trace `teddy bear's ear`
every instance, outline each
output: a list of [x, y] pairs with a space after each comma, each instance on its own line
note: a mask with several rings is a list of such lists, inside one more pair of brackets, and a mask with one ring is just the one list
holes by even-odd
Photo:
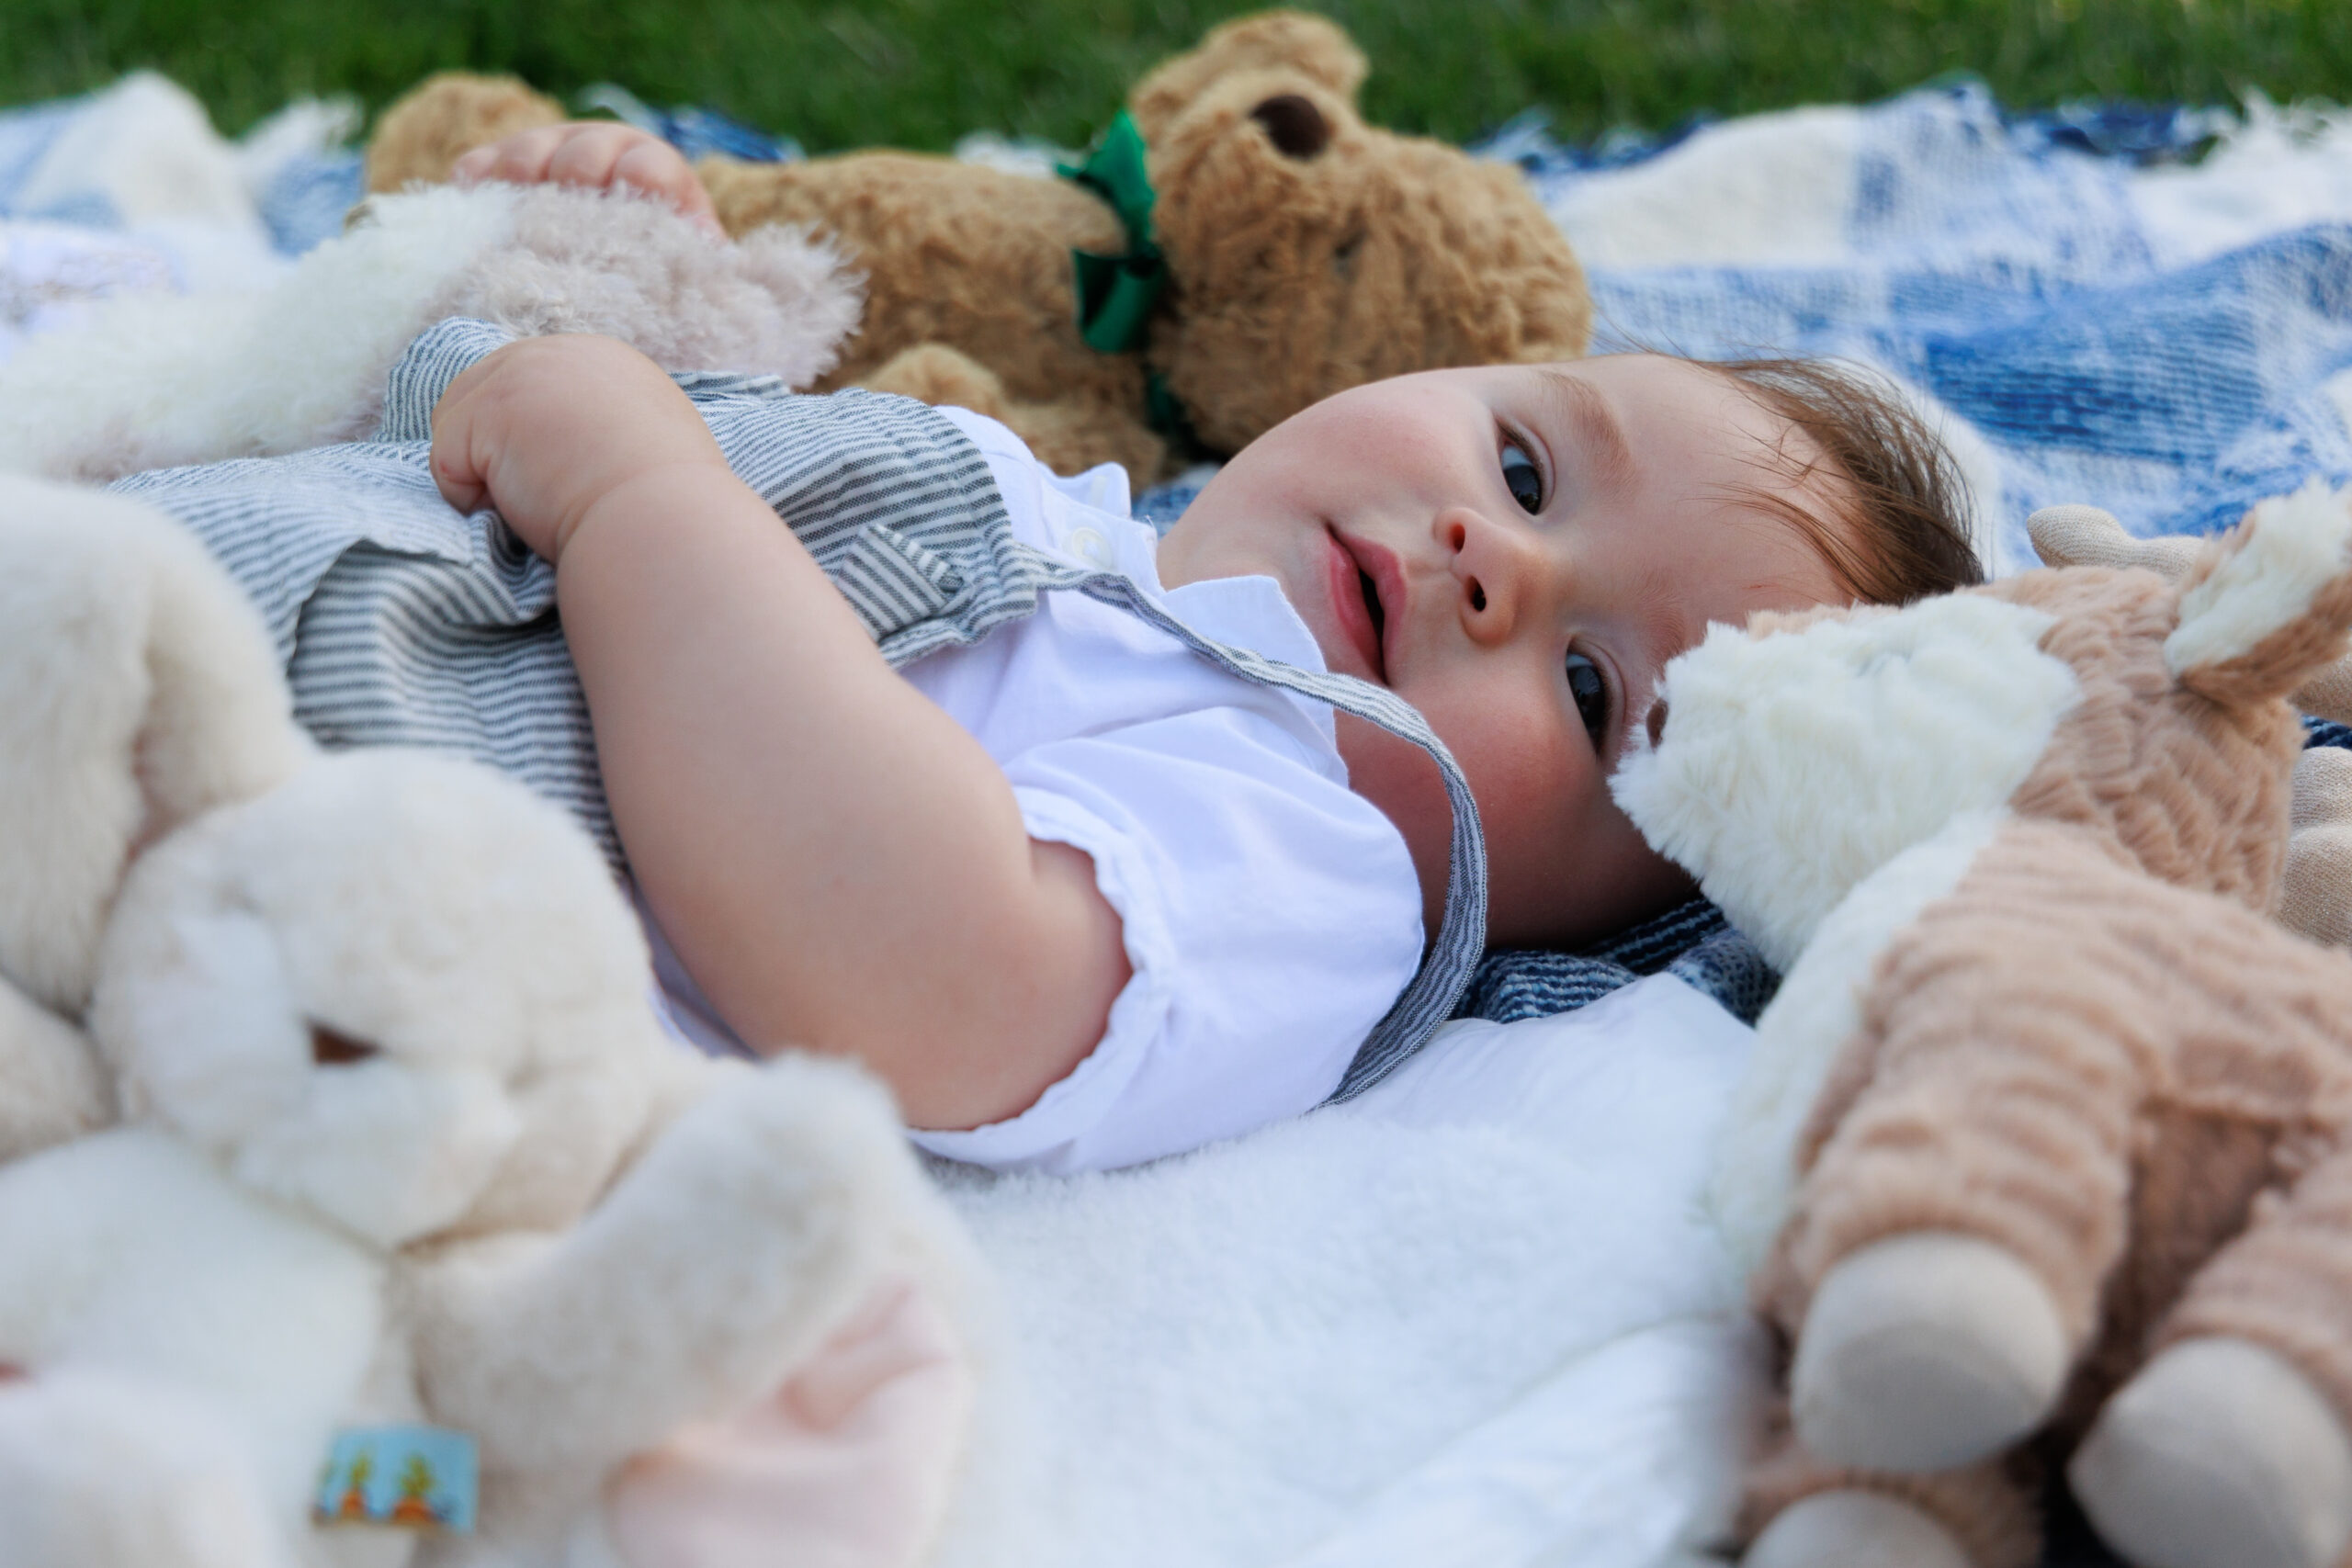
[[2212, 544], [2183, 580], [2178, 625], [2165, 644], [2165, 663], [2182, 685], [2226, 706], [2241, 706], [2288, 695], [2344, 656], [2352, 620], [2352, 491], [2337, 491], [2315, 479], [2293, 494], [2260, 502], [2233, 531]]
[[[1293, 73], [1351, 102], [1368, 70], [1366, 60], [1342, 29], [1320, 17], [1291, 11], [1272, 11], [1229, 22], [1212, 30], [1196, 49], [1164, 62], [1139, 83], [1130, 96], [1130, 109], [1145, 139], [1149, 141], [1217, 80], [1237, 72]], [[1269, 122], [1269, 133], [1287, 152], [1283, 130]], [[1283, 96], [1270, 93], [1267, 108]]]

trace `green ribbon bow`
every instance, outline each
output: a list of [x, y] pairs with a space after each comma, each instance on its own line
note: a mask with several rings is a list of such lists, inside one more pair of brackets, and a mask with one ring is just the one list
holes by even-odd
[[1150, 310], [1167, 282], [1166, 262], [1152, 235], [1154, 196], [1146, 165], [1146, 142], [1128, 112], [1122, 109], [1081, 165], [1057, 164], [1057, 174], [1096, 193], [1113, 208], [1126, 232], [1127, 251], [1115, 256], [1072, 250], [1078, 324], [1082, 340], [1100, 353], [1121, 353], [1140, 349], [1146, 337]]

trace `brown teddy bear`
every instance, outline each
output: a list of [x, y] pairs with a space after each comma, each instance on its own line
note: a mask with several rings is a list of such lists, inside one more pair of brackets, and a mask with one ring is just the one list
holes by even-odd
[[2232, 536], [2202, 546], [2181, 579], [2089, 566], [2036, 572], [1904, 608], [1820, 611], [1718, 628], [1668, 669], [1657, 743], [1615, 781], [1618, 801], [1787, 972], [1727, 1130], [1712, 1200], [1760, 1308], [1788, 1346], [1787, 1400], [1772, 1450], [1751, 1476], [1748, 1568], [2024, 1568], [2038, 1553], [2030, 1481], [2036, 1461], [2067, 1456], [2070, 1484], [2100, 1535], [2140, 1568], [2324, 1568], [2352, 1561], [2352, 955], [2302, 940], [2275, 921], [2302, 729], [2288, 698], [2342, 655], [2352, 619], [2352, 514], [2345, 496], [2316, 486], [2257, 508]]
[[[765, 224], [808, 225], [836, 237], [867, 272], [865, 327], [823, 388], [854, 383], [971, 408], [1007, 422], [1049, 466], [1066, 474], [1114, 460], [1145, 481], [1164, 470], [1180, 418], [1206, 453], [1228, 454], [1308, 403], [1366, 380], [1431, 367], [1576, 357], [1588, 343], [1590, 304], [1576, 257], [1518, 171], [1435, 142], [1366, 126], [1353, 102], [1367, 62], [1340, 28], [1314, 16], [1274, 11], [1226, 24], [1147, 76], [1080, 178], [1051, 181], [933, 156], [876, 151], [775, 165], [707, 158], [698, 168], [724, 227], [738, 237]], [[389, 109], [368, 151], [371, 191], [442, 179], [467, 149], [563, 118], [560, 107], [512, 81], [443, 74]]]

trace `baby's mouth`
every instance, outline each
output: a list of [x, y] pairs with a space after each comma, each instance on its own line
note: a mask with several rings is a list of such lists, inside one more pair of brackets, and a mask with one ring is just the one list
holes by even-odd
[[1359, 568], [1360, 591], [1370, 618], [1376, 645], [1385, 649], [1385, 614], [1379, 596], [1376, 584], [1370, 574]]

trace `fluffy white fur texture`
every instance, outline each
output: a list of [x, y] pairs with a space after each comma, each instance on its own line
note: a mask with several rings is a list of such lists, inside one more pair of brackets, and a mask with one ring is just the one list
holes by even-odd
[[1700, 877], [1702, 888], [1782, 971], [1789, 969], [1828, 912], [1863, 878], [1964, 811], [1997, 808], [2030, 773], [2078, 690], [2070, 668], [2037, 647], [2051, 620], [2041, 612], [1965, 592], [1893, 611], [1860, 612], [1752, 637], [1731, 626], [1712, 626], [1703, 643], [1668, 664], [1663, 689], [1669, 711], [1659, 746], [1628, 760], [1611, 782], [1613, 795], [1655, 847]]
[[[0, 1550], [12, 1563], [158, 1563], [197, 1568], [291, 1568], [283, 1532], [256, 1505], [258, 1490], [241, 1436], [203, 1402], [146, 1381], [79, 1369], [58, 1373], [0, 1399]], [[115, 1489], [106, 1508], [87, 1506], [88, 1477], [109, 1476]]]
[[1178, 1159], [1080, 1179], [973, 1179], [950, 1191], [996, 1271], [1038, 1460], [1005, 1534], [962, 1530], [945, 1541], [937, 1568], [1688, 1568], [1727, 1523], [1760, 1376], [1734, 1276], [1703, 1214], [1702, 1190], [1723, 1109], [1748, 1052], [1750, 1032], [1679, 981], [1660, 976], [1559, 1019], [1450, 1024], [1421, 1055], [1361, 1100]]
[[311, 753], [295, 724], [275, 650], [243, 595], [184, 529], [143, 505], [122, 498], [23, 479], [0, 478], [0, 976], [48, 1008], [78, 1015], [89, 997], [99, 935], [130, 856], [138, 844], [213, 805], [251, 796], [289, 776]]
[[69, 328], [33, 339], [0, 367], [0, 469], [87, 479], [233, 457], [278, 454], [368, 435], [378, 424], [388, 369], [419, 330], [447, 315], [474, 315], [526, 335], [593, 331], [627, 340], [670, 370], [715, 369], [773, 373], [797, 388], [827, 370], [861, 311], [860, 285], [829, 247], [790, 229], [763, 230], [733, 243], [708, 236], [658, 201], [556, 186], [426, 188], [372, 200], [353, 230], [317, 247], [288, 272], [254, 289], [176, 296], [126, 295], [100, 303]]
[[2318, 592], [2352, 567], [2352, 488], [2338, 491], [2314, 478], [2292, 494], [2258, 502], [2251, 515], [2251, 536], [2210, 575], [2182, 597], [2179, 624], [2164, 645], [2167, 666], [2177, 678], [2251, 653], [2267, 637], [2305, 615]]
[[1742, 1277], [1752, 1275], [1787, 1216], [1796, 1188], [1795, 1148], [1837, 1055], [1860, 1028], [1859, 998], [1881, 953], [1927, 906], [1950, 894], [2007, 817], [2004, 810], [1963, 812], [1928, 839], [1906, 850], [1861, 881], [1826, 918], [1758, 1021], [1756, 1051], [1732, 1105], [1709, 1190], [1710, 1209]]

